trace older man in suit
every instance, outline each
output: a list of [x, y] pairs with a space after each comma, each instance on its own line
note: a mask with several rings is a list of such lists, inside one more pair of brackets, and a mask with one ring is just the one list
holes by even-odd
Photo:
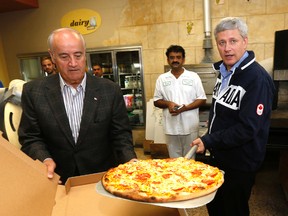
[[55, 30], [51, 33], [48, 39], [49, 52], [60, 73], [40, 80], [32, 81], [24, 85], [22, 95], [22, 104], [23, 112], [18, 132], [19, 136], [19, 140], [22, 145], [22, 150], [28, 155], [34, 159], [38, 159], [46, 164], [48, 178], [53, 178], [54, 172], [59, 174], [63, 183], [70, 177], [80, 175], [104, 171], [118, 164], [133, 160], [136, 158], [132, 142], [132, 134], [126, 109], [121, 91], [118, 85], [108, 80], [95, 77], [85, 72], [86, 62], [85, 49], [85, 41], [80, 33], [70, 28], [63, 28]]

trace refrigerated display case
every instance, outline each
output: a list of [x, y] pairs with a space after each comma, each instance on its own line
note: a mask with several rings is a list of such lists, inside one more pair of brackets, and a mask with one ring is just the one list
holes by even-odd
[[88, 70], [92, 75], [92, 65], [101, 63], [104, 74], [103, 72], [103, 78], [107, 78], [119, 84], [121, 88], [123, 94], [123, 98], [125, 102], [130, 122], [132, 127], [145, 127], [145, 115], [146, 111], [145, 106], [145, 101], [143, 78], [142, 50], [141, 46], [134, 46], [132, 47], [117, 47], [102, 49], [93, 49], [87, 50], [87, 60]]
[[20, 69], [21, 76], [22, 76], [24, 81], [30, 81], [44, 76], [44, 72], [42, 71], [41, 62], [41, 58], [45, 56], [49, 56], [49, 54], [47, 53], [39, 53], [35, 54], [29, 54], [19, 55], [18, 57]]

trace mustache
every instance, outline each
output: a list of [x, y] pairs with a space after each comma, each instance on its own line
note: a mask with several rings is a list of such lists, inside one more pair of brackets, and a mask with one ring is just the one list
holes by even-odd
[[172, 62], [172, 64], [181, 64], [178, 62]]

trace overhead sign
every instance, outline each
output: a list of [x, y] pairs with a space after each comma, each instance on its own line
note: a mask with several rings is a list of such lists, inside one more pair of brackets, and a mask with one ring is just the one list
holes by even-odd
[[71, 11], [63, 16], [61, 20], [61, 26], [63, 27], [67, 27], [72, 28], [78, 31], [82, 34], [89, 34], [96, 31], [100, 26], [101, 24], [101, 18], [99, 14], [95, 11], [88, 9], [77, 9], [79, 10], [75, 10]]

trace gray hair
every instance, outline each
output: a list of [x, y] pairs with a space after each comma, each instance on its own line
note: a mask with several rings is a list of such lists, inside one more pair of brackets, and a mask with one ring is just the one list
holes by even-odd
[[70, 28], [61, 28], [57, 29], [51, 32], [49, 36], [48, 37], [47, 44], [49, 49], [52, 50], [53, 46], [54, 36], [56, 33], [64, 31], [68, 31], [75, 34], [79, 37], [82, 42], [85, 49], [86, 49], [86, 44], [84, 39], [81, 33], [80, 34], [77, 30]]
[[227, 30], [231, 30], [238, 29], [240, 33], [240, 35], [244, 38], [246, 38], [248, 35], [248, 28], [246, 23], [241, 19], [237, 17], [227, 17], [225, 18], [224, 18], [219, 22], [215, 28], [214, 33], [215, 38], [217, 39], [217, 34], [220, 32]]

